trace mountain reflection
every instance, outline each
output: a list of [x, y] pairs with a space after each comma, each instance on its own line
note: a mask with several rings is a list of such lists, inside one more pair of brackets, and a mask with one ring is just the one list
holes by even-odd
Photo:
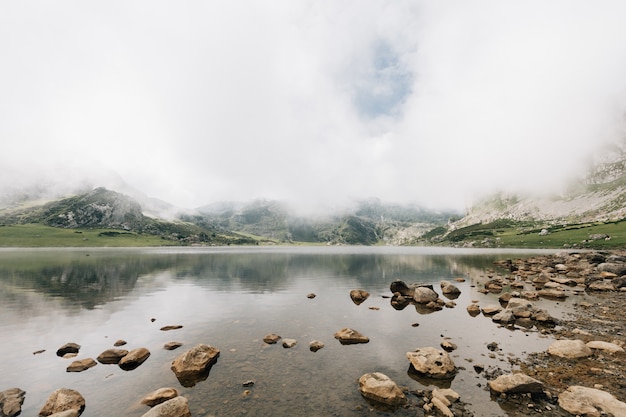
[[[0, 252], [0, 300], [26, 306], [32, 301], [29, 294], [36, 293], [48, 298], [58, 299], [65, 308], [80, 308], [93, 309], [100, 305], [129, 295], [135, 288], [139, 279], [150, 283], [145, 291], [156, 291], [161, 286], [183, 281], [216, 291], [273, 292], [287, 289], [293, 280], [314, 277], [330, 280], [349, 277], [360, 287], [385, 291], [392, 280], [399, 279], [409, 282], [434, 282], [454, 276], [466, 276], [475, 271], [491, 267], [494, 257], [479, 255], [428, 255], [387, 252], [383, 254], [371, 253], [339, 253], [329, 250], [325, 253], [300, 251], [240, 251], [156, 252], [130, 250], [65, 250], [33, 251], [25, 250]], [[173, 282], [161, 282], [165, 271], [168, 280]]]

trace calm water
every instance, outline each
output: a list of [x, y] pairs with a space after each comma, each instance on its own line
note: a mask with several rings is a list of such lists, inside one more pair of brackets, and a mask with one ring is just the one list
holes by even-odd
[[[495, 259], [524, 256], [530, 253], [432, 248], [323, 248], [132, 249], [0, 250], [0, 391], [17, 386], [27, 392], [21, 415], [35, 416], [51, 392], [62, 387], [76, 389], [86, 398], [85, 416], [140, 416], [149, 409], [139, 403], [146, 394], [161, 387], [172, 386], [189, 399], [192, 416], [330, 416], [389, 415], [371, 408], [359, 394], [357, 380], [363, 373], [380, 371], [411, 390], [433, 388], [428, 381], [418, 381], [410, 377], [406, 352], [427, 346], [438, 346], [445, 335], [459, 346], [452, 354], [457, 367], [463, 367], [450, 384], [478, 416], [505, 416], [484, 387], [487, 380], [474, 372], [471, 361], [510, 370], [509, 356], [524, 358], [525, 352], [544, 350], [552, 341], [536, 332], [508, 331], [482, 316], [471, 318], [464, 309], [475, 298], [483, 305], [497, 303], [497, 296], [479, 294], [471, 284], [483, 278]], [[395, 278], [410, 282], [432, 282], [439, 293], [439, 280], [464, 277], [467, 282], [455, 284], [462, 290], [456, 307], [422, 315], [412, 306], [397, 311], [389, 304], [389, 285]], [[56, 350], [68, 341], [82, 345], [78, 358], [96, 357], [119, 339], [127, 340], [126, 349], [145, 347], [152, 352], [147, 361], [133, 371], [123, 371], [116, 365], [99, 365], [80, 373], [66, 373], [70, 360], [56, 357]], [[175, 357], [199, 343], [217, 346], [222, 352], [207, 379], [191, 387], [182, 387], [169, 367]], [[371, 338], [369, 344], [343, 346], [333, 338], [333, 333], [344, 327], [351, 327]], [[292, 350], [262, 342], [263, 335], [273, 332], [299, 342]], [[370, 291], [370, 298], [358, 307], [350, 300], [349, 291], [356, 288]], [[497, 340], [503, 350], [491, 359], [486, 344]], [[316, 353], [309, 351], [308, 343], [317, 338], [327, 346]], [[185, 345], [174, 351], [163, 350], [164, 343], [180, 340]], [[163, 332], [161, 326], [181, 324], [183, 329]], [[401, 408], [392, 415], [415, 415]], [[255, 380], [253, 388], [243, 388], [242, 382]], [[559, 316], [550, 303], [549, 313]], [[305, 296], [311, 292], [317, 295], [313, 300]]]

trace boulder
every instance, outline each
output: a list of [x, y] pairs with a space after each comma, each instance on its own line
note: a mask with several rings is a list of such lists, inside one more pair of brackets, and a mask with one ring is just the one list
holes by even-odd
[[325, 347], [324, 343], [318, 340], [313, 340], [315, 341], [311, 341], [309, 347], [312, 352], [315, 352]]
[[191, 417], [191, 413], [189, 409], [188, 402], [187, 398], [180, 396], [174, 398], [157, 405], [152, 408], [146, 413], [141, 417]]
[[592, 291], [616, 291], [617, 287], [616, 286], [612, 280], [597, 280], [592, 282], [587, 286], [587, 290]]
[[398, 293], [403, 296], [412, 298], [413, 294], [414, 287], [407, 285], [404, 281], [398, 280], [394, 281], [390, 284], [390, 291], [393, 293]]
[[439, 297], [437, 293], [433, 290], [427, 287], [418, 287], [414, 289], [413, 298], [414, 301], [420, 304], [427, 304], [431, 302], [436, 302]]
[[457, 295], [461, 293], [460, 289], [450, 282], [445, 280], [440, 281], [440, 286], [443, 294], [450, 295]]
[[558, 400], [559, 406], [573, 415], [591, 417], [599, 417], [607, 413], [614, 416], [626, 416], [626, 403], [617, 400], [614, 396], [607, 392], [601, 390], [579, 386], [570, 386], [558, 396]]
[[345, 345], [350, 344], [368, 343], [370, 339], [357, 331], [349, 328], [343, 328], [335, 333], [334, 336], [340, 343]]
[[547, 352], [551, 355], [569, 359], [580, 358], [591, 356], [593, 352], [591, 350], [582, 340], [557, 340], [548, 347]]
[[379, 372], [363, 374], [359, 379], [359, 390], [364, 397], [373, 401], [389, 405], [395, 406], [403, 404], [406, 402], [406, 398], [404, 394], [397, 384], [386, 375]]
[[19, 415], [24, 401], [26, 392], [18, 388], [12, 388], [0, 392], [0, 416], [7, 417], [11, 417]]
[[502, 311], [502, 307], [498, 305], [490, 305], [483, 307], [481, 310], [483, 314], [483, 315], [490, 316], [488, 315], [493, 315], [501, 311]]
[[172, 363], [171, 368], [174, 373], [181, 384], [186, 387], [193, 387], [198, 381], [206, 379], [212, 366], [217, 360], [220, 354], [220, 350], [212, 346], [204, 344], [200, 344], [178, 356]]
[[543, 383], [531, 377], [521, 373], [517, 373], [515, 374], [508, 374], [502, 375], [492, 381], [488, 381], [489, 388], [493, 391], [499, 393], [511, 394], [514, 393], [542, 393], [544, 388]]
[[370, 295], [367, 291], [359, 289], [354, 289], [350, 291], [350, 296], [353, 302], [357, 305], [359, 305], [365, 301]]
[[121, 369], [126, 370], [131, 370], [135, 369], [139, 366], [146, 361], [150, 354], [149, 350], [145, 348], [140, 348], [131, 350], [128, 354], [121, 358], [118, 364]]
[[79, 416], [82, 413], [85, 407], [85, 400], [79, 392], [71, 389], [61, 388], [55, 391], [50, 395], [42, 408], [39, 412], [39, 416], [49, 416], [53, 414], [69, 410], [75, 410]]
[[141, 402], [141, 403], [146, 405], [152, 407], [174, 398], [178, 396], [178, 392], [175, 388], [165, 387], [152, 392], [145, 397]]
[[271, 333], [264, 336], [263, 341], [268, 344], [276, 344], [281, 338], [282, 337], [278, 335], [273, 333]]
[[423, 347], [425, 348], [420, 348], [413, 352], [407, 352], [407, 356], [414, 370], [418, 373], [436, 379], [448, 379], [454, 376], [456, 372], [456, 368], [454, 363], [446, 351], [431, 347]]
[[69, 353], [72, 354], [76, 354], [80, 351], [81, 346], [75, 343], [67, 343], [59, 348], [56, 353], [58, 357], [62, 357]]
[[613, 353], [624, 352], [624, 349], [620, 346], [616, 344], [608, 342], [600, 341], [591, 341], [586, 344], [587, 348], [605, 351], [609, 353]]
[[287, 338], [283, 339], [282, 347], [284, 348], [291, 348], [296, 346], [297, 342], [297, 340], [296, 339]]
[[77, 410], [71, 409], [70, 410], [66, 410], [61, 412], [55, 413], [49, 416], [50, 417], [77, 417], [79, 416], [79, 412]]
[[124, 349], [108, 349], [101, 353], [97, 358], [98, 362], [105, 364], [118, 364], [123, 357], [127, 355], [129, 351]]
[[[600, 272], [609, 272], [614, 274], [618, 276], [626, 275], [626, 263], [622, 262], [605, 262], [597, 265], [597, 270]], [[607, 261], [615, 259], [608, 258]]]
[[560, 300], [564, 299], [568, 297], [567, 293], [561, 289], [551, 288], [545, 288], [538, 291], [539, 296], [549, 299], [555, 299]]
[[480, 312], [481, 310], [479, 305], [475, 303], [471, 303], [467, 308], [467, 312], [473, 317], [474, 317], [481, 313]]
[[84, 358], [86, 359], [77, 360], [72, 362], [66, 369], [67, 372], [81, 372], [86, 370], [92, 367], [97, 365], [97, 363], [94, 359], [90, 358]]

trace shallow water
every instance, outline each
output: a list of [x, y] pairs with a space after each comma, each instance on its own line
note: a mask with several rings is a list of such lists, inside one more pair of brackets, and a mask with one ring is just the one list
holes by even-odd
[[[483, 278], [495, 259], [527, 256], [540, 251], [467, 250], [441, 248], [281, 247], [251, 248], [0, 250], [0, 357], [2, 361], [0, 391], [16, 386], [27, 392], [21, 415], [36, 415], [51, 392], [62, 387], [76, 389], [87, 399], [83, 416], [119, 415], [140, 417], [149, 409], [139, 403], [148, 392], [170, 385], [189, 399], [192, 416], [328, 416], [391, 415], [374, 409], [359, 395], [357, 380], [364, 372], [383, 372], [399, 384], [413, 390], [434, 388], [431, 382], [412, 378], [405, 352], [428, 346], [438, 347], [444, 336], [459, 346], [451, 355], [460, 371], [448, 385], [459, 393], [471, 411], [480, 416], [506, 415], [485, 389], [486, 379], [473, 370], [473, 363], [513, 370], [508, 358], [523, 358], [525, 353], [545, 350], [551, 341], [536, 331], [511, 331], [497, 326], [488, 317], [470, 317], [464, 308], [474, 299], [482, 305], [497, 303], [497, 295], [479, 294], [473, 284]], [[467, 280], [456, 284], [462, 291], [455, 307], [423, 315], [412, 306], [396, 311], [389, 303], [389, 285], [395, 278], [410, 282], [432, 282], [439, 293], [439, 282], [461, 277]], [[69, 341], [82, 345], [78, 358], [96, 357], [120, 338], [128, 342], [124, 349], [148, 348], [152, 356], [134, 371], [124, 371], [116, 365], [99, 365], [80, 373], [65, 372], [72, 360], [56, 357], [56, 350]], [[174, 357], [202, 342], [219, 348], [222, 353], [206, 379], [191, 387], [183, 387], [169, 368]], [[354, 328], [370, 338], [368, 345], [341, 345], [332, 335], [344, 326]], [[299, 341], [295, 348], [264, 344], [261, 338], [270, 332]], [[350, 289], [366, 289], [372, 296], [358, 307], [349, 299]], [[554, 316], [563, 315], [564, 303], [549, 303], [546, 308]], [[323, 341], [326, 347], [314, 353], [307, 347], [314, 338]], [[501, 349], [492, 359], [486, 344], [496, 341]], [[171, 340], [185, 343], [173, 352], [162, 348]], [[160, 331], [162, 325], [184, 325], [180, 330]], [[415, 411], [399, 409], [393, 415], [415, 415]], [[241, 385], [250, 379], [256, 383], [248, 389]]]

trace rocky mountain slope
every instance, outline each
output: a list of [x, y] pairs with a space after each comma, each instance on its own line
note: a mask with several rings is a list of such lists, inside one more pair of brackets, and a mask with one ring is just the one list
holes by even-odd
[[572, 224], [590, 222], [603, 222], [620, 220], [626, 217], [626, 143], [622, 143], [605, 150], [591, 166], [585, 175], [575, 181], [562, 193], [542, 196], [532, 195], [523, 195], [506, 192], [495, 193], [472, 206], [461, 220], [455, 223], [456, 228], [482, 223], [488, 223], [503, 219], [522, 222], [529, 221], [550, 224]]

